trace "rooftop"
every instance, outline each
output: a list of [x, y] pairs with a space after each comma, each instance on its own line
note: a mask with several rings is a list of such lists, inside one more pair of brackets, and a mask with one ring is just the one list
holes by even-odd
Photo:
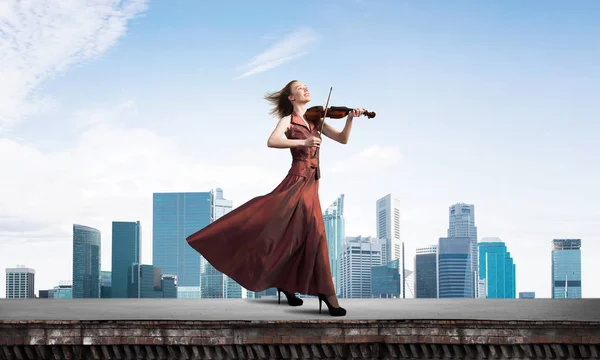
[[[331, 320], [323, 303], [323, 314], [318, 313], [318, 300], [314, 298], [304, 299], [305, 303], [300, 307], [288, 307], [284, 297], [280, 306], [274, 298], [257, 299], [65, 299], [0, 299], [0, 321], [14, 320], [170, 320], [234, 321], [239, 320], [259, 321], [264, 320]], [[600, 322], [600, 299], [340, 299], [340, 304], [348, 310], [347, 316], [335, 319], [340, 321], [349, 320], [481, 320], [504, 321], [518, 320], [531, 321], [571, 321]]]

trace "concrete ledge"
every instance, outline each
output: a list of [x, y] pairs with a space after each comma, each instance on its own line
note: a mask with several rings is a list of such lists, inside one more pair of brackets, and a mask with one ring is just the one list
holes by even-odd
[[[282, 305], [277, 304], [277, 300], [268, 298], [252, 300], [234, 299], [78, 299], [70, 300], [56, 299], [0, 300], [0, 321], [7, 320], [167, 320], [235, 321], [240, 320], [257, 321], [270, 320], [331, 320], [325, 307], [323, 314], [318, 314], [318, 301], [313, 298], [306, 299], [303, 306], [295, 308], [287, 306], [286, 300], [282, 298]], [[517, 320], [540, 321], [600, 321], [600, 299], [409, 299], [340, 299], [340, 303], [348, 310], [348, 315], [339, 320], [492, 320], [504, 321]]]

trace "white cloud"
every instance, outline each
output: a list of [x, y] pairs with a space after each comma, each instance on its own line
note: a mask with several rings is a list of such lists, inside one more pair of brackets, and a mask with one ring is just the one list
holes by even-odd
[[387, 169], [399, 165], [402, 160], [402, 154], [397, 146], [387, 146], [373, 145], [363, 149], [357, 153], [333, 164], [331, 171], [335, 173], [354, 172], [358, 168], [362, 172], [367, 172], [379, 169]]
[[[236, 198], [236, 194], [227, 189], [239, 188], [259, 194], [278, 180], [268, 171], [251, 166], [230, 166], [205, 163], [197, 160], [197, 155], [184, 152], [174, 138], [166, 137], [145, 129], [122, 127], [137, 114], [135, 103], [125, 102], [113, 107], [75, 111], [72, 118], [77, 140], [72, 146], [47, 152], [16, 137], [9, 138], [0, 136], [0, 169], [7, 169], [0, 178], [0, 264], [13, 267], [17, 262], [36, 268], [36, 289], [44, 289], [71, 278], [71, 232], [73, 223], [80, 223], [101, 229], [103, 242], [102, 262], [104, 270], [110, 268], [110, 233], [112, 220], [141, 220], [143, 231], [142, 260], [151, 263], [151, 237], [152, 193], [159, 191], [207, 191], [216, 186], [224, 187], [226, 197]], [[114, 46], [127, 29], [127, 22], [146, 9], [146, 0], [91, 0], [87, 1], [52, 1], [42, 2], [0, 1], [0, 116], [0, 131], [8, 129], [23, 117], [58, 103], [39, 93], [44, 82], [75, 65], [95, 59]], [[0, 296], [4, 295], [5, 283], [0, 282]]]
[[74, 65], [100, 56], [113, 46], [126, 31], [128, 21], [146, 9], [146, 0], [90, 0], [68, 1], [29, 1], [7, 0], [0, 3], [0, 85], [0, 131], [24, 117], [54, 105], [53, 99], [40, 96], [37, 91], [44, 82]]
[[253, 58], [251, 62], [244, 66], [248, 70], [241, 75], [232, 79], [235, 80], [272, 69], [301, 56], [308, 54], [307, 47], [317, 40], [317, 34], [310, 28], [301, 28], [279, 41], [263, 52]]
[[[142, 261], [151, 264], [152, 204], [152, 192], [175, 191], [208, 191], [218, 186], [224, 189], [226, 198], [233, 198], [238, 205], [241, 194], [262, 194], [280, 181], [280, 174], [265, 167], [238, 165], [217, 165], [200, 160], [197, 153], [191, 154], [181, 149], [176, 138], [163, 136], [146, 129], [121, 127], [136, 114], [134, 102], [127, 102], [110, 108], [79, 111], [75, 112], [74, 122], [88, 125], [77, 135], [77, 142], [70, 148], [48, 152], [41, 151], [34, 146], [12, 139], [0, 138], [0, 169], [9, 169], [0, 178], [0, 263], [11, 267], [15, 261], [36, 269], [41, 281], [37, 289], [54, 286], [58, 281], [71, 279], [71, 239], [73, 222], [98, 228], [102, 234], [102, 269], [110, 269], [111, 221], [142, 221]], [[37, 251], [41, 248], [52, 249], [52, 255]], [[0, 287], [0, 297], [5, 293]], [[214, 157], [202, 157], [210, 161]]]

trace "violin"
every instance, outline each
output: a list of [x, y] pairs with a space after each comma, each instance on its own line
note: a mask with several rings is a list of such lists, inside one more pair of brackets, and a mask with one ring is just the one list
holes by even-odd
[[[327, 113], [325, 114], [325, 110], [323, 106], [313, 106], [306, 110], [305, 114], [305, 118], [310, 121], [317, 121], [323, 118], [324, 115], [328, 118], [336, 119], [340, 119], [348, 115], [348, 114], [355, 109], [343, 106], [332, 106], [327, 109]], [[377, 114], [374, 112], [365, 111], [363, 114], [369, 118], [374, 118]]]

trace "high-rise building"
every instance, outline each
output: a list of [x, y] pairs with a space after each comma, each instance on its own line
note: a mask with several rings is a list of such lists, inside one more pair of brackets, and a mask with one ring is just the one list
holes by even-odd
[[399, 298], [401, 293], [400, 284], [400, 273], [399, 269], [401, 260], [397, 259], [384, 264], [372, 267], [372, 274], [371, 278], [372, 286], [372, 296], [376, 298]]
[[344, 244], [345, 234], [344, 201], [344, 194], [342, 194], [323, 212], [323, 217], [328, 245], [329, 259], [334, 286], [337, 294], [340, 294], [340, 282], [341, 266], [340, 259]]
[[72, 282], [72, 298], [100, 298], [101, 245], [101, 235], [99, 230], [86, 226], [75, 224], [73, 226], [73, 259]]
[[112, 247], [111, 298], [128, 298], [128, 285], [130, 281], [128, 273], [132, 267], [140, 264], [140, 237], [141, 229], [139, 221], [133, 222], [124, 222], [112, 221]]
[[56, 299], [72, 299], [73, 297], [73, 282], [68, 280], [62, 280], [64, 281], [59, 281], [59, 285], [54, 287], [53, 292], [53, 298]]
[[[213, 267], [208, 261], [201, 257], [201, 298], [242, 298], [242, 289], [240, 285]], [[214, 191], [211, 191], [211, 198], [213, 207], [211, 221], [214, 222], [231, 211], [233, 207], [233, 202], [224, 198], [222, 189], [218, 188]]]
[[175, 276], [169, 275], [163, 275], [161, 269], [153, 266], [154, 265], [139, 265], [137, 264], [128, 269], [128, 275], [131, 280], [128, 284], [128, 298], [177, 298], [177, 293]]
[[581, 239], [554, 239], [552, 242], [552, 298], [582, 298], [581, 267]]
[[479, 264], [478, 259], [477, 232], [477, 228], [475, 225], [475, 217], [474, 204], [457, 203], [449, 207], [449, 227], [447, 231], [447, 237], [449, 238], [468, 237], [471, 241], [470, 248], [471, 270], [473, 273], [471, 277], [473, 279], [474, 283], [472, 287], [474, 292], [473, 297], [478, 297], [478, 278], [477, 274]]
[[382, 264], [381, 246], [382, 248], [381, 240], [370, 237], [365, 237], [359, 236], [357, 237], [346, 237], [344, 246], [344, 250], [341, 257], [341, 291], [340, 293], [342, 298], [372, 298], [372, 268]]
[[417, 248], [415, 258], [415, 298], [438, 298], [437, 292], [438, 290], [437, 281], [437, 244], [425, 247]]
[[449, 237], [447, 238], [440, 238], [438, 243], [437, 260], [438, 267], [437, 268], [438, 298], [474, 298], [474, 289], [473, 273], [471, 270], [471, 248], [472, 240], [468, 237]]
[[20, 299], [35, 298], [35, 270], [18, 264], [16, 268], [6, 268], [6, 298], [11, 299]]
[[516, 267], [510, 254], [507, 250], [506, 244], [498, 238], [484, 238], [478, 243], [479, 251], [479, 272], [478, 270], [479, 280], [484, 284], [483, 289], [479, 293], [479, 298], [516, 298]]
[[214, 222], [215, 221], [231, 211], [233, 207], [233, 200], [228, 200], [223, 197], [223, 191], [221, 188], [217, 188], [211, 192], [213, 200], [213, 215], [211, 220]]
[[[245, 289], [231, 278], [217, 270], [207, 261], [201, 256], [201, 298], [250, 298], [254, 297], [252, 292]], [[222, 188], [217, 188], [211, 192], [212, 196], [212, 213], [211, 222], [217, 221], [218, 219], [232, 211], [233, 207], [233, 201], [224, 198]]]
[[161, 268], [163, 274], [174, 275], [178, 280], [178, 286], [187, 287], [200, 287], [200, 254], [187, 243], [185, 238], [208, 225], [211, 221], [212, 213], [211, 192], [194, 192], [192, 193], [153, 193], [153, 266]]
[[389, 194], [376, 201], [377, 225], [377, 238], [386, 240], [382, 244], [382, 248], [383, 262], [385, 263], [397, 259], [401, 259], [400, 215], [400, 199], [395, 195]]
[[101, 298], [112, 298], [112, 272], [110, 271], [101, 271], [101, 278], [100, 282], [101, 290]]

